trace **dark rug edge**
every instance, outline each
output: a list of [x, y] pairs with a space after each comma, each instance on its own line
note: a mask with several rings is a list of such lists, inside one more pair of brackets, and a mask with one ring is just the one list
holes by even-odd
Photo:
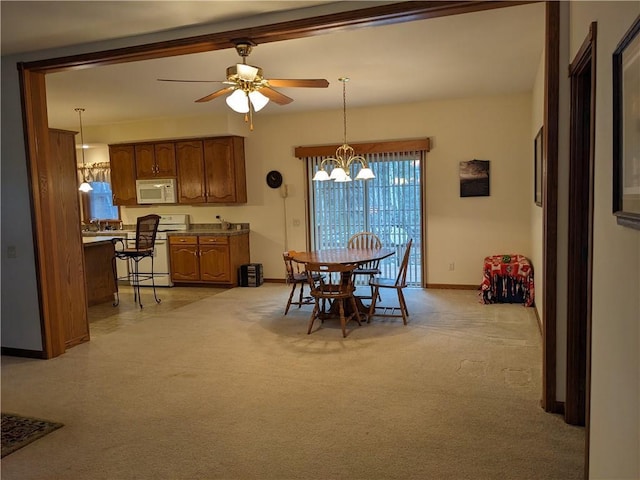
[[19, 441], [13, 442], [9, 444], [5, 444], [5, 439], [3, 434], [2, 436], [2, 441], [0, 459], [18, 450], [44, 436], [58, 429], [65, 425], [62, 423], [49, 421], [49, 420], [17, 414], [10, 412], [1, 412], [2, 417], [8, 416], [25, 421], [38, 422], [46, 424], [44, 428], [38, 431], [32, 433]]

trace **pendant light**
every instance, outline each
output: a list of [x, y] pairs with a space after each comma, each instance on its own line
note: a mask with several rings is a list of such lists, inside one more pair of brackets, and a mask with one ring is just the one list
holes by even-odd
[[85, 148], [83, 135], [82, 118], [82, 113], [84, 110], [84, 108], [75, 108], [75, 111], [79, 113], [80, 132], [81, 140], [82, 162], [82, 171], [83, 181], [79, 187], [79, 191], [86, 193], [93, 189], [86, 179], [85, 158], [84, 150]]
[[[356, 177], [356, 180], [366, 180], [376, 178], [372, 171], [369, 167], [367, 161], [363, 156], [355, 155], [355, 151], [347, 142], [346, 94], [346, 83], [350, 79], [347, 77], [342, 77], [338, 79], [343, 83], [343, 113], [344, 135], [344, 142], [342, 146], [338, 147], [335, 158], [325, 158], [320, 164], [320, 168], [312, 179], [316, 181], [334, 180], [336, 182], [349, 182], [352, 180], [350, 176], [350, 168], [353, 163], [359, 163], [361, 167]], [[325, 169], [326, 164], [334, 164], [330, 176]]]

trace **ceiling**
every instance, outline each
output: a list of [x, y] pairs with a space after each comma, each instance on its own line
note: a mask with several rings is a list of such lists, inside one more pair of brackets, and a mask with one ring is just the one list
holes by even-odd
[[[347, 103], [349, 108], [374, 105], [411, 103], [419, 101], [524, 92], [532, 90], [544, 45], [544, 2], [385, 26], [363, 28], [259, 45], [254, 48], [246, 62], [263, 68], [265, 78], [326, 78], [331, 83], [328, 89], [282, 88], [278, 90], [295, 101], [282, 107], [271, 102], [258, 116], [342, 107], [342, 83], [336, 80], [344, 75], [352, 79], [347, 85]], [[193, 102], [221, 87], [221, 83], [178, 83], [158, 82], [157, 78], [224, 80], [226, 67], [242, 62], [234, 49], [56, 73], [46, 75], [50, 127], [73, 128], [77, 123], [76, 107], [86, 108], [82, 119], [85, 125], [114, 123], [161, 117], [203, 114], [228, 111], [223, 97], [203, 104]], [[290, 9], [316, 6], [330, 2], [265, 1], [105, 2], [19, 2], [2, 0], [2, 54], [36, 50], [209, 23]], [[126, 19], [114, 34], [112, 18]], [[90, 21], [91, 28], [78, 28]]]

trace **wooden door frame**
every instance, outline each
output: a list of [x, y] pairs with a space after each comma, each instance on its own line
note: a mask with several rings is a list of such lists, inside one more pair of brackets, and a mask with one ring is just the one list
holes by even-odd
[[[567, 377], [565, 415], [567, 423], [586, 426], [585, 478], [588, 478], [588, 460], [590, 425], [591, 324], [593, 253], [594, 171], [595, 157], [596, 46], [597, 38], [597, 23], [593, 22], [585, 39], [569, 68], [571, 88], [570, 119], [569, 241], [567, 296], [568, 301], [567, 316]], [[585, 212], [585, 217], [578, 217], [575, 212]], [[580, 251], [570, 248], [577, 242]], [[576, 286], [577, 280], [584, 281], [582, 285]], [[583, 209], [586, 196], [587, 210]]]
[[[24, 63], [19, 65], [27, 162], [31, 180], [30, 191], [34, 221], [34, 243], [44, 349], [48, 358], [64, 353], [51, 345], [60, 321], [52, 312], [58, 307], [55, 297], [55, 284], [43, 276], [47, 273], [46, 263], [55, 261], [44, 240], [51, 237], [52, 227], [43, 217], [49, 207], [37, 201], [39, 193], [38, 176], [38, 162], [44, 161], [36, 146], [47, 144], [47, 136], [33, 125], [47, 126], [46, 95], [44, 87], [44, 74], [53, 72], [224, 49], [234, 47], [232, 39], [248, 37], [259, 43], [264, 43], [299, 38], [340, 30], [425, 19], [513, 6], [537, 2], [528, 1], [444, 2], [427, 2], [405, 2], [280, 23], [144, 45]], [[543, 274], [545, 282], [543, 317], [545, 324], [543, 335], [543, 387], [542, 406], [548, 411], [555, 411], [556, 352], [557, 220], [558, 105], [559, 11], [558, 2], [546, 2], [545, 25], [545, 77], [544, 126], [547, 138], [545, 145], [545, 158], [543, 224]], [[28, 88], [34, 75], [42, 76], [42, 89], [35, 92]]]

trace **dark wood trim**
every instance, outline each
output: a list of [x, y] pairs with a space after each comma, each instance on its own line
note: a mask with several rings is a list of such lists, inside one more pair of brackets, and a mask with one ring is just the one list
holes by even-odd
[[10, 356], [27, 358], [42, 359], [47, 359], [48, 357], [45, 351], [41, 351], [24, 349], [8, 347], [1, 347], [1, 354], [4, 356]]
[[[379, 153], [406, 152], [415, 151], [430, 151], [430, 138], [423, 139], [405, 140], [356, 143], [349, 143], [349, 145], [354, 148], [356, 154], [361, 155]], [[321, 146], [300, 146], [295, 148], [295, 156], [298, 158], [334, 156], [337, 148], [341, 145], [323, 145]]]
[[587, 36], [569, 68], [571, 87], [569, 213], [567, 304], [567, 376], [565, 408], [565, 421], [571, 425], [586, 425], [585, 466], [585, 478], [588, 478], [589, 467], [590, 417], [590, 395], [592, 299], [593, 241], [595, 134], [597, 23], [593, 21]]
[[286, 279], [282, 278], [283, 279], [273, 278], [265, 278], [264, 281], [264, 283], [275, 283], [282, 284], [286, 283]]
[[41, 60], [27, 63], [26, 68], [35, 71], [44, 71], [48, 73], [91, 66], [99, 66], [204, 52], [230, 48], [234, 48], [234, 40], [247, 38], [258, 44], [308, 37], [346, 29], [385, 25], [487, 10], [531, 3], [536, 2], [530, 1], [412, 1], [383, 5], [333, 14], [241, 29], [128, 47], [57, 58]]
[[65, 353], [65, 340], [64, 323], [57, 288], [59, 288], [58, 274], [64, 270], [56, 254], [57, 238], [55, 231], [56, 210], [60, 209], [55, 200], [54, 176], [52, 172], [55, 168], [55, 164], [50, 158], [48, 121], [47, 116], [45, 74], [25, 70], [19, 65], [20, 82], [23, 89], [22, 106], [25, 123], [24, 130], [27, 137], [27, 156], [34, 240], [34, 253], [37, 264], [37, 276], [42, 337], [42, 348], [47, 359]]
[[441, 289], [464, 290], [479, 290], [481, 285], [463, 284], [445, 284], [431, 283], [427, 283], [426, 286], [427, 289]]
[[595, 50], [596, 24], [592, 23], [588, 34], [569, 69], [571, 88], [570, 117], [570, 149], [568, 254], [567, 269], [567, 371], [566, 379], [565, 422], [576, 425], [585, 425], [586, 400], [587, 326], [591, 300], [591, 274], [593, 215], [594, 109], [594, 95], [595, 75], [593, 57]]
[[543, 303], [543, 375], [541, 404], [546, 411], [556, 413], [556, 395], [557, 363], [556, 359], [557, 297], [558, 282], [557, 277], [557, 227], [558, 205], [558, 134], [559, 104], [560, 12], [560, 2], [548, 1], [546, 5], [545, 49], [544, 124], [547, 139], [544, 143], [543, 174], [543, 276], [544, 280]]

